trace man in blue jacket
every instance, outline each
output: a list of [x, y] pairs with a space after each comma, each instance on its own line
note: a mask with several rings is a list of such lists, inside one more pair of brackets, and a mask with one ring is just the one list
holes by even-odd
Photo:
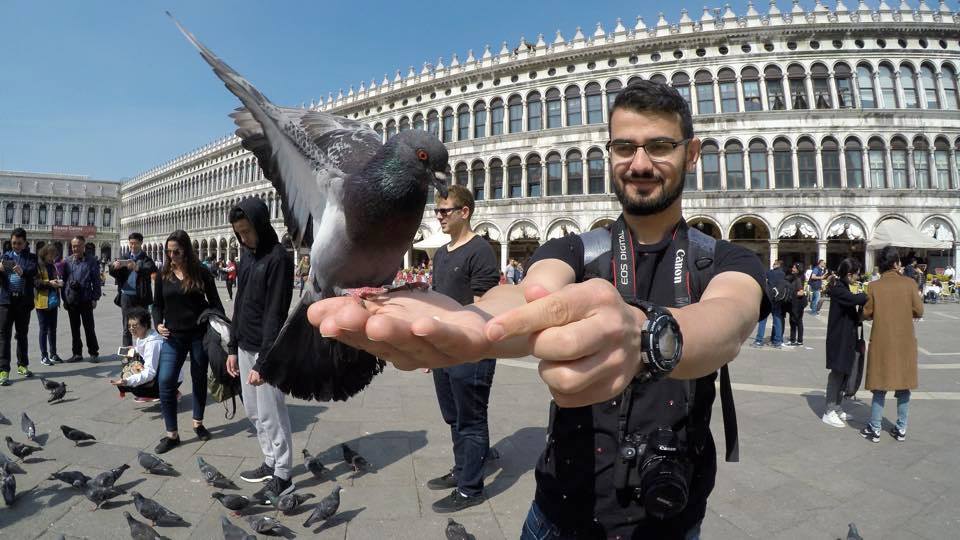
[[0, 263], [0, 386], [9, 385], [9, 377], [11, 354], [11, 335], [14, 328], [17, 345], [17, 371], [19, 375], [32, 378], [33, 374], [28, 368], [27, 344], [30, 315], [34, 305], [34, 280], [37, 274], [37, 257], [28, 250], [27, 245], [26, 230], [18, 227], [12, 231], [10, 242], [11, 249], [3, 253]]
[[71, 255], [66, 261], [63, 268], [63, 278], [65, 282], [63, 290], [63, 301], [69, 317], [72, 337], [72, 357], [66, 362], [74, 362], [82, 360], [83, 343], [80, 336], [80, 326], [83, 325], [91, 364], [98, 362], [99, 345], [95, 330], [93, 312], [101, 295], [100, 265], [98, 259], [93, 255], [85, 252], [85, 237], [76, 235], [71, 241]]

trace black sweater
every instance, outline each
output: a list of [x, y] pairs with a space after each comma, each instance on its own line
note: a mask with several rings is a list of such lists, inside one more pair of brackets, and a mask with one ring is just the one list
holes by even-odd
[[205, 271], [201, 272], [203, 283], [203, 289], [194, 289], [185, 292], [180, 281], [174, 274], [169, 281], [164, 279], [161, 271], [156, 278], [154, 286], [154, 303], [152, 307], [152, 313], [155, 325], [164, 324], [168, 330], [175, 334], [191, 333], [200, 330], [198, 323], [199, 316], [207, 309], [212, 308], [224, 312], [224, 308], [213, 277], [210, 273]]

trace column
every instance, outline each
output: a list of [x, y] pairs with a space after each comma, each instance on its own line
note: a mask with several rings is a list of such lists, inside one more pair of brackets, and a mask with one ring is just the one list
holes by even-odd
[[521, 162], [521, 198], [526, 198], [528, 195], [528, 179], [527, 166], [526, 162]]
[[883, 93], [880, 84], [879, 69], [872, 71], [873, 86], [875, 99], [877, 108], [894, 108], [895, 104], [888, 105], [882, 102], [883, 98]]
[[727, 191], [727, 175], [725, 155], [725, 149], [721, 148], [719, 151], [719, 158], [718, 169], [720, 173], [720, 191]]
[[767, 147], [767, 189], [771, 190], [775, 188], [776, 183], [775, 181], [774, 160], [773, 156], [774, 152], [772, 147]]
[[835, 109], [839, 109], [838, 94], [835, 81], [835, 74], [831, 71], [828, 77], [828, 84], [830, 92], [831, 100], [831, 108]]
[[848, 186], [847, 170], [845, 154], [845, 149], [844, 145], [840, 144], [838, 152], [839, 157], [840, 169], [840, 176], [841, 188], [846, 189]]
[[864, 255], [865, 259], [864, 269], [862, 273], [873, 273], [874, 265], [875, 265], [874, 258], [875, 251], [865, 246], [865, 251]]
[[827, 260], [827, 255], [828, 241], [826, 240], [817, 240], [817, 260]]
[[892, 187], [894, 184], [893, 178], [892, 159], [891, 149], [889, 144], [887, 144], [884, 149], [885, 155], [885, 170], [886, 186], [876, 186], [879, 187]]
[[561, 195], [568, 195], [568, 160], [564, 157], [561, 161]]
[[769, 257], [768, 268], [772, 268], [774, 263], [779, 256], [778, 250], [779, 244], [779, 240], [769, 240]]
[[947, 109], [946, 94], [943, 86], [942, 77], [942, 72], [936, 71], [934, 74], [934, 83], [936, 87], [939, 102], [941, 109]]
[[767, 97], [767, 91], [765, 78], [762, 72], [759, 74], [759, 78], [760, 96], [761, 100], [762, 110], [766, 111], [770, 110], [770, 109]]
[[[893, 71], [893, 79], [895, 87], [895, 91], [901, 108], [905, 108], [906, 104], [905, 95], [901, 82], [900, 77], [900, 71], [897, 69]], [[887, 105], [888, 109], [891, 106]]]
[[860, 100], [859, 90], [859, 86], [857, 70], [856, 66], [852, 66], [851, 73], [851, 86], [852, 84], [851, 95], [852, 107], [858, 109], [862, 108]]
[[745, 112], [745, 106], [743, 90], [742, 81], [741, 77], [737, 74], [735, 81], [737, 95], [738, 105], [738, 112]]
[[751, 156], [749, 148], [749, 140], [744, 150], [744, 164], [743, 168], [745, 177], [744, 180], [744, 186], [746, 190], [752, 190], [752, 183], [751, 179], [752, 175], [752, 166], [750, 156]]
[[918, 69], [914, 74], [914, 86], [918, 101], [920, 109], [927, 109], [927, 103], [925, 94], [924, 90], [926, 89], [922, 85], [922, 81], [920, 76], [920, 72]]
[[[604, 193], [610, 193], [612, 192], [611, 188], [610, 167], [608, 166], [603, 167], [604, 173]], [[609, 156], [605, 156], [605, 160], [607, 161], [609, 160]]]
[[825, 184], [823, 175], [822, 154], [822, 147], [818, 144], [815, 151], [816, 183], [816, 187], [821, 189], [824, 188], [824, 184]]
[[793, 189], [799, 189], [799, 176], [798, 161], [796, 145], [791, 148], [792, 171], [793, 183]]
[[501, 271], [505, 270], [508, 262], [509, 251], [508, 248], [508, 242], [506, 238], [502, 238], [500, 244], [501, 244], [500, 263]]
[[403, 268], [406, 269], [411, 267], [412, 255], [412, 250], [408, 250], [404, 253], [403, 260]]
[[953, 265], [955, 269], [960, 268], [960, 241], [956, 241], [953, 243], [954, 257], [954, 261]]
[[863, 181], [864, 185], [864, 188], [877, 187], [871, 185], [871, 175], [869, 165], [869, 148], [865, 146], [861, 152], [861, 158], [864, 177]]
[[702, 164], [699, 159], [695, 167], [697, 182], [697, 191], [703, 191], [703, 175]]
[[930, 186], [921, 186], [924, 187], [929, 187], [938, 186], [938, 171], [935, 158], [935, 146], [932, 144], [928, 150], [928, 154], [927, 159], [928, 159], [929, 177]]
[[804, 86], [806, 90], [808, 109], [812, 110], [816, 108], [816, 97], [813, 90], [812, 77], [809, 72], [805, 74], [804, 81]]
[[914, 169], [914, 163], [913, 159], [914, 149], [913, 145], [908, 145], [907, 150], [907, 161], [906, 165], [907, 181], [907, 189], [913, 189], [918, 188], [916, 180], [916, 173]]
[[951, 146], [948, 150], [948, 164], [950, 168], [950, 172], [951, 184], [950, 188], [955, 189], [960, 183], [960, 178], [958, 178], [958, 174], [960, 174], [957, 167], [957, 158], [955, 149]]

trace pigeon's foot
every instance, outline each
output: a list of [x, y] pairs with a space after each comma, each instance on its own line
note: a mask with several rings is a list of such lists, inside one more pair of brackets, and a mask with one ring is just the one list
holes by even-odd
[[430, 288], [429, 284], [421, 282], [412, 282], [408, 283], [404, 283], [395, 287], [385, 288], [387, 287], [365, 287], [353, 289], [345, 289], [344, 295], [351, 296], [360, 300], [374, 298], [396, 292], [415, 290], [426, 291]]

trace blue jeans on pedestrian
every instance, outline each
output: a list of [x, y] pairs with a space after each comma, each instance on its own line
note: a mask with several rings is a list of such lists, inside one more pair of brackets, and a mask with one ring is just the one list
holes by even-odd
[[41, 357], [49, 358], [57, 354], [57, 332], [58, 308], [49, 308], [47, 309], [37, 309], [36, 312], [38, 321], [39, 341], [39, 348], [41, 353]]
[[[534, 501], [531, 506], [521, 532], [520, 540], [562, 540], [566, 538], [570, 538], [571, 535], [566, 535], [544, 515]], [[698, 523], [684, 534], [684, 540], [700, 540], [701, 523]]]
[[[895, 391], [895, 396], [897, 400], [897, 418], [896, 427], [901, 433], [906, 433], [907, 425], [909, 404], [911, 393], [909, 389]], [[870, 425], [877, 434], [881, 431], [886, 392], [883, 390], [873, 390]]]
[[483, 494], [484, 478], [484, 465], [489, 451], [488, 402], [496, 365], [495, 359], [486, 359], [478, 362], [468, 363], [445, 368], [437, 368], [432, 371], [439, 404], [444, 421], [449, 425], [453, 444], [454, 462], [453, 474], [457, 481], [459, 490], [463, 495], [474, 496]]
[[811, 289], [810, 308], [810, 312], [813, 316], [819, 313], [818, 307], [821, 294], [821, 289]]
[[778, 302], [773, 302], [771, 308], [772, 326], [771, 345], [776, 346], [781, 346], [783, 341], [784, 316], [782, 304]]
[[757, 330], [754, 342], [755, 345], [762, 345], [764, 341], [765, 331], [767, 319], [766, 317], [758, 322]]
[[202, 342], [203, 332], [199, 330], [191, 333], [171, 334], [165, 341], [161, 349], [158, 366], [159, 393], [161, 405], [161, 411], [167, 432], [177, 432], [177, 411], [176, 394], [178, 386], [178, 377], [189, 352], [191, 361], [190, 369], [193, 397], [193, 420], [202, 421], [207, 397], [207, 381], [208, 357]]

